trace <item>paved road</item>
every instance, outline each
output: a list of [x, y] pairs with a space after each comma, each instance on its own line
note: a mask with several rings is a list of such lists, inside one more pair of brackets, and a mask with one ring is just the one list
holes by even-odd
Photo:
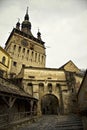
[[18, 130], [59, 130], [56, 128], [55, 127], [58, 121], [58, 116], [56, 115], [52, 116], [54, 115], [50, 116], [52, 115], [48, 116], [44, 116], [41, 118], [35, 123], [29, 124], [31, 125], [24, 127], [26, 128], [21, 128]]

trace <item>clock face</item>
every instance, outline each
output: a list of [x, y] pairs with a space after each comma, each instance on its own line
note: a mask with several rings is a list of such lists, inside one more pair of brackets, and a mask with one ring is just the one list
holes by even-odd
[[27, 46], [28, 44], [28, 43], [24, 38], [21, 42], [21, 43], [23, 46]]

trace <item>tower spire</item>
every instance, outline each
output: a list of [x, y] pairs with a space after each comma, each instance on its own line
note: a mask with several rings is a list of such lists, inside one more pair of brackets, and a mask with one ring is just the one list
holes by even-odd
[[24, 20], [29, 20], [28, 9], [30, 7], [27, 7], [25, 16]]
[[22, 23], [21, 30], [26, 33], [32, 36], [31, 29], [31, 22], [29, 21], [28, 8], [30, 7], [27, 7], [25, 16], [24, 17], [24, 21]]
[[28, 11], [29, 7], [27, 7], [26, 14], [28, 14]]

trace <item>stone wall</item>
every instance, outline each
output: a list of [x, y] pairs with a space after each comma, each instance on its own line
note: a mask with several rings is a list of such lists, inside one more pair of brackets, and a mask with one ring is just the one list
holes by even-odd
[[[76, 81], [75, 83], [75, 78], [73, 78], [73, 81], [72, 78], [74, 76], [72, 72], [72, 75], [70, 79], [70, 76], [68, 80], [66, 77], [66, 75], [65, 71], [54, 69], [47, 68], [43, 69], [39, 68], [35, 68], [29, 67], [31, 68], [25, 67], [22, 74], [23, 74], [22, 86], [26, 93], [28, 93], [32, 95], [39, 100], [39, 102], [38, 106], [40, 111], [41, 111], [41, 101], [44, 96], [49, 94], [52, 95], [56, 96], [58, 100], [60, 109], [61, 109], [61, 114], [63, 114], [72, 113], [76, 104], [76, 97], [75, 93], [76, 94], [74, 90], [75, 85]], [[21, 73], [20, 75], [22, 76]]]

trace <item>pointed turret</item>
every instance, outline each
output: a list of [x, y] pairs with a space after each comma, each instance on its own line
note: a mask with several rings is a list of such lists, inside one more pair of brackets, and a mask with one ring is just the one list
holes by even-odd
[[41, 34], [38, 28], [37, 38], [41, 41], [42, 41], [41, 36]]
[[22, 31], [32, 36], [31, 29], [31, 24], [29, 20], [28, 10], [28, 6], [26, 12], [24, 19], [24, 21], [22, 23], [21, 31]]
[[20, 21], [19, 23], [20, 19], [18, 19], [18, 21], [16, 25], [16, 29], [20, 30]]

